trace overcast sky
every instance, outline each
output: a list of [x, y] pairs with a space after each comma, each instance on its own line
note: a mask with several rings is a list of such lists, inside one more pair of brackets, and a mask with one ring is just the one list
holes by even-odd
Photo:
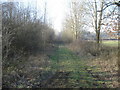
[[[40, 15], [44, 13], [44, 7], [46, 1], [46, 9], [48, 22], [52, 23], [52, 24], [54, 28], [56, 33], [59, 33], [62, 29], [62, 24], [64, 20], [64, 17], [66, 17], [66, 14], [68, 10], [69, 12], [68, 7], [69, 9], [69, 4], [70, 0], [1, 0], [5, 2], [5, 1], [9, 2], [8, 1], [20, 2], [24, 2], [25, 5], [29, 4], [30, 6], [34, 7], [35, 6], [36, 7], [37, 5], [38, 15], [40, 18]], [[92, 28], [89, 27], [90, 31], [92, 31]], [[85, 0], [81, 0], [79, 1], [83, 1]], [[93, 0], [89, 0], [91, 1]]]
[[55, 29], [56, 34], [57, 33], [61, 31], [62, 27], [62, 22], [64, 19], [65, 13], [67, 10], [67, 4], [69, 0], [0, 0], [4, 2], [10, 2], [8, 1], [12, 2], [10, 1], [15, 2], [25, 2], [23, 3], [27, 5], [29, 3], [30, 6], [37, 6], [38, 13], [38, 17], [42, 12], [43, 15], [44, 9], [45, 1], [47, 5], [46, 4], [47, 8], [46, 10], [47, 12], [47, 17], [49, 21], [48, 22], [50, 21]]
[[[47, 15], [46, 16], [48, 20], [48, 22], [51, 22], [54, 28], [56, 33], [59, 33], [62, 29], [62, 23], [66, 14], [66, 13], [68, 10], [67, 11], [68, 3], [69, 0], [38, 0], [36, 1], [37, 5], [38, 15], [39, 17], [39, 13], [43, 12], [44, 14], [44, 9], [45, 3], [46, 1], [46, 11]], [[35, 0], [32, 0], [34, 3], [35, 5]]]
[[[41, 17], [44, 13], [45, 1], [46, 3], [46, 8], [47, 16], [46, 16], [48, 20], [48, 22], [52, 23], [54, 30], [55, 28], [55, 33], [58, 34], [62, 29], [62, 25], [64, 21], [64, 19], [69, 11], [69, 9], [68, 11], [70, 5], [69, 5], [71, 0], [1, 0], [5, 2], [5, 1], [9, 2], [8, 1], [20, 2], [24, 2], [24, 6], [25, 5], [27, 6], [29, 3], [29, 6], [37, 8], [38, 13], [38, 17]], [[83, 1], [85, 0], [80, 0]]]
[[46, 0], [47, 2], [47, 9], [48, 7], [47, 11], [49, 16], [53, 23], [54, 27], [55, 28], [57, 33], [61, 31], [62, 27], [62, 23], [64, 19], [64, 16], [67, 14], [65, 13], [67, 10], [67, 1], [69, 0]]

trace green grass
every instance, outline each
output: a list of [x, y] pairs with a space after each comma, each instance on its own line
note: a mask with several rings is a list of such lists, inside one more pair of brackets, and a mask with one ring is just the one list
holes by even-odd
[[[55, 54], [50, 57], [52, 65], [51, 63], [51, 70], [55, 71], [59, 70], [60, 71], [66, 72], [70, 72], [69, 78], [68, 79], [68, 83], [66, 83], [68, 87], [78, 87], [93, 88], [102, 87], [101, 82], [103, 81], [99, 81], [92, 77], [91, 74], [86, 71], [85, 68], [89, 68], [90, 67], [86, 65], [86, 61], [79, 57], [69, 50], [65, 48], [61, 47], [63, 48], [59, 48], [55, 53]], [[95, 84], [97, 85], [94, 85]]]
[[118, 45], [119, 41], [117, 40], [106, 40], [101, 42], [103, 43], [101, 44], [108, 46], [114, 47], [118, 47]]

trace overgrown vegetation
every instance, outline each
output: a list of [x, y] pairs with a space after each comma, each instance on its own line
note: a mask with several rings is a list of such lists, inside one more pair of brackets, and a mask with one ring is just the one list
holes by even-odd
[[[83, 42], [85, 41], [77, 41], [73, 43], [68, 46], [68, 48], [77, 54], [78, 56], [83, 57], [84, 57], [88, 66], [86, 70], [91, 73], [93, 77], [98, 78], [100, 80], [102, 80], [102, 84], [103, 82], [106, 86], [107, 87], [112, 88], [119, 87], [118, 77], [119, 79], [118, 72], [119, 68], [118, 67], [118, 59], [119, 61], [118, 55], [119, 55], [118, 51], [118, 47], [115, 45], [119, 43], [115, 43], [118, 41], [107, 41], [103, 43], [101, 43], [99, 50], [99, 52], [97, 48], [95, 48], [96, 46], [95, 42], [87, 41]], [[109, 42], [111, 43], [108, 43]], [[106, 82], [107, 81], [109, 82]]]
[[[29, 54], [34, 53], [38, 51], [43, 51], [44, 46], [45, 47], [52, 42], [54, 36], [54, 32], [53, 29], [43, 22], [35, 17], [33, 18], [31, 14], [32, 12], [28, 9], [30, 8], [24, 8], [20, 9], [21, 6], [17, 6], [20, 4], [16, 3], [5, 3], [2, 5], [3, 19], [2, 17], [3, 23], [2, 27], [3, 29], [3, 61], [3, 63], [6, 58], [8, 62], [9, 61], [8, 59], [14, 58], [25, 54]], [[33, 15], [35, 14], [33, 11]], [[45, 35], [42, 34], [45, 33]], [[49, 41], [50, 40], [52, 41]], [[17, 55], [19, 56], [16, 56]], [[4, 63], [3, 64], [4, 66]]]
[[[50, 24], [48, 20], [46, 13], [46, 3], [45, 1], [44, 12], [40, 11], [38, 18], [38, 14], [37, 10], [30, 6], [22, 5], [24, 4], [14, 2], [10, 2], [2, 3], [2, 43], [3, 75], [3, 88], [46, 88], [44, 87], [51, 88], [107, 88], [115, 88], [120, 86], [118, 80], [119, 76], [118, 69], [119, 71], [118, 62], [118, 58], [119, 54], [118, 50], [118, 46], [119, 41], [110, 41], [100, 40], [102, 36], [100, 37], [103, 21], [104, 11], [103, 13], [104, 7], [108, 3], [102, 0], [98, 3], [94, 0], [95, 2], [93, 5], [90, 1], [91, 8], [90, 13], [87, 13], [88, 9], [84, 6], [87, 5], [83, 2], [75, 1], [70, 1], [71, 6], [69, 16], [65, 20], [63, 27], [63, 31], [62, 31], [57, 35], [55, 35], [55, 31]], [[91, 23], [94, 28], [95, 33], [90, 32], [85, 29], [91, 28], [87, 23], [87, 15], [93, 16], [93, 18]], [[114, 25], [113, 29], [116, 29], [116, 22], [115, 24], [112, 22]], [[101, 11], [98, 11], [100, 7]], [[112, 35], [116, 37], [118, 35]], [[114, 15], [111, 14], [115, 19]], [[114, 4], [116, 3], [111, 3]], [[97, 4], [102, 4], [100, 5]], [[113, 30], [116, 31], [118, 30]]]
[[[24, 87], [26, 86], [19, 86], [21, 82], [22, 84], [26, 83], [26, 81], [25, 81], [27, 78], [26, 74], [33, 75], [31, 76], [36, 77], [31, 73], [31, 69], [30, 71], [28, 70], [32, 67], [27, 67], [25, 66], [30, 65], [26, 62], [32, 63], [31, 62], [35, 59], [29, 60], [30, 56], [34, 57], [33, 55], [35, 55], [39, 52], [40, 53], [44, 53], [45, 49], [45, 47], [51, 46], [54, 38], [54, 33], [53, 29], [41, 20], [36, 18], [37, 17], [31, 17], [37, 14], [36, 13], [31, 11], [29, 7], [23, 8], [24, 7], [20, 6], [20, 3], [8, 2], [10, 3], [3, 3], [2, 6], [2, 22], [3, 20], [2, 26], [3, 30], [2, 35], [2, 39], [3, 63], [3, 87]], [[40, 62], [39, 66], [40, 64], [41, 66], [42, 62], [44, 60], [44, 61], [47, 66], [46, 60], [48, 59], [44, 59], [42, 61], [41, 55], [40, 60], [41, 61], [38, 60], [38, 64]], [[27, 71], [24, 67], [29, 68]], [[38, 75], [39, 71], [35, 74]], [[42, 57], [45, 58], [46, 58], [46, 56]], [[38, 66], [32, 65], [36, 67]], [[39, 59], [39, 56], [38, 58], [36, 59]], [[34, 60], [33, 63], [35, 62]], [[27, 63], [27, 65], [25, 64]], [[18, 83], [18, 86], [17, 85]]]
[[45, 83], [46, 86], [44, 87], [51, 88], [81, 88], [79, 87], [86, 88], [90, 88], [94, 87], [95, 88], [106, 87], [103, 83], [103, 81], [99, 80], [96, 79], [98, 78], [94, 78], [86, 69], [87, 68], [89, 68], [89, 66], [87, 66], [84, 58], [81, 58], [74, 53], [70, 50], [64, 47], [59, 47], [59, 49], [54, 53], [56, 54], [51, 55], [50, 60], [51, 58], [52, 66], [52, 71], [58, 72], [55, 75]]

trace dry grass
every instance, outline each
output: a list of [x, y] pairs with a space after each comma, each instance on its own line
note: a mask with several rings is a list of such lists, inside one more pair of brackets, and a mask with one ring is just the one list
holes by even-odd
[[[52, 73], [51, 71], [49, 74], [50, 69], [49, 71], [50, 67], [49, 69], [50, 64], [49, 57], [48, 59], [47, 55], [40, 54], [35, 56], [31, 55], [24, 63], [21, 64], [20, 62], [19, 65], [17, 67], [13, 67], [13, 66], [6, 68], [6, 70], [4, 70], [3, 79], [3, 87], [16, 88], [31, 88], [35, 86], [36, 85], [41, 85], [41, 81], [46, 78], [46, 79], [49, 78], [49, 77]], [[49, 76], [45, 76], [46, 75], [47, 75]]]
[[[96, 45], [94, 42], [80, 41], [76, 41], [74, 42], [68, 46], [69, 49], [75, 52], [82, 58], [82, 57], [86, 57], [86, 61], [88, 66], [92, 67], [96, 67], [95, 68], [91, 68], [91, 70], [90, 70], [92, 74], [97, 73], [96, 75], [100, 78], [99, 79], [104, 81], [108, 80], [110, 82], [102, 82], [105, 83], [106, 86], [110, 88], [114, 88], [119, 87], [118, 78], [118, 49], [117, 47], [107, 46], [102, 45], [100, 46], [100, 50], [98, 51], [97, 52]], [[104, 72], [105, 74], [105, 75], [103, 74]]]
[[[97, 72], [102, 72], [107, 74], [101, 77], [105, 78], [103, 79], [106, 80], [110, 80], [110, 82], [105, 82], [106, 86], [110, 88], [114, 88], [119, 87], [118, 84], [119, 86], [118, 79], [118, 63], [117, 65], [118, 58], [116, 57], [112, 58], [108, 60], [107, 58], [105, 61], [105, 56], [103, 60], [103, 58], [97, 58], [93, 60], [93, 59], [89, 61], [88, 65], [92, 67], [96, 66], [96, 68], [92, 70], [92, 73]], [[98, 73], [98, 75], [100, 74], [102, 73]]]
[[27, 88], [38, 87], [35, 85], [39, 85], [39, 88], [42, 82], [43, 84], [43, 81], [49, 78], [53, 74], [55, 73], [51, 71], [51, 62], [49, 56], [49, 54], [53, 54], [54, 52], [57, 48], [58, 47], [52, 47], [48, 46], [50, 47], [46, 48], [45, 52], [37, 53], [33, 55], [34, 54], [27, 55], [29, 56], [24, 56], [18, 59], [20, 60], [17, 60], [17, 59], [9, 61], [11, 63], [6, 66], [3, 66], [3, 87], [10, 88]]

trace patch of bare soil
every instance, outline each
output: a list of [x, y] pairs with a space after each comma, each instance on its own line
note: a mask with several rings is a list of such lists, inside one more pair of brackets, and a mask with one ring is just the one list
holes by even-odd
[[18, 67], [17, 65], [16, 67], [10, 66], [5, 70], [3, 71], [5, 72], [3, 76], [3, 88], [27, 88], [38, 87], [39, 84], [40, 86], [42, 82], [50, 78], [50, 77], [55, 73], [50, 70], [50, 65], [51, 63], [49, 59], [48, 55], [54, 53], [54, 51], [55, 51], [57, 47], [51, 46], [49, 46], [49, 47], [45, 49], [45, 53], [39, 53], [35, 55], [31, 55], [26, 59], [21, 58], [21, 62], [24, 62], [21, 64], [22, 63], [18, 63]]
[[45, 81], [42, 86], [44, 88], [66, 88], [68, 83], [68, 77], [70, 73], [71, 72], [65, 72], [59, 71], [55, 73], [50, 79]]
[[118, 78], [119, 78], [118, 73], [118, 66], [117, 62], [118, 58], [116, 57], [112, 57], [114, 58], [109, 58], [108, 60], [102, 59], [104, 58], [96, 58], [95, 60], [91, 60], [88, 64], [89, 65], [92, 67], [96, 67], [94, 70], [93, 68], [90, 70], [86, 70], [89, 71], [93, 76], [94, 77], [95, 77], [99, 79], [99, 80], [103, 80], [104, 82], [101, 83], [105, 83], [108, 88], [115, 88], [119, 87]]

